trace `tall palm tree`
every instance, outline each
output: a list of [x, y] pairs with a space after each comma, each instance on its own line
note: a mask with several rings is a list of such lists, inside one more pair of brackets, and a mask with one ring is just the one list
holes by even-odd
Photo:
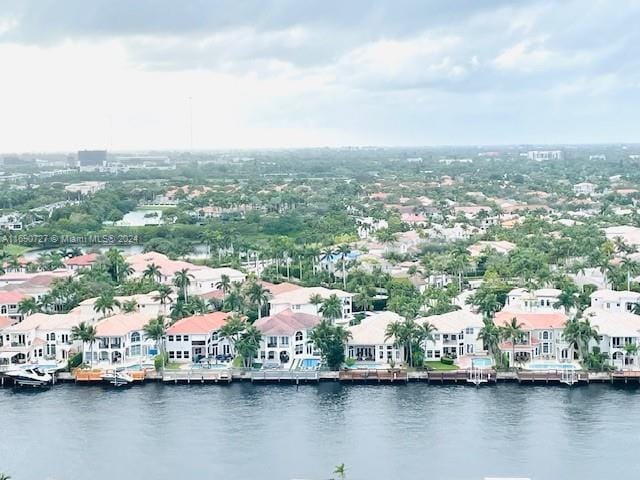
[[511, 341], [512, 345], [512, 349], [511, 366], [515, 366], [515, 352], [516, 342], [522, 339], [524, 335], [523, 326], [525, 325], [522, 323], [518, 323], [517, 319], [514, 317], [502, 327], [502, 336], [504, 340]]
[[171, 288], [167, 285], [162, 284], [158, 286], [157, 293], [152, 298], [154, 301], [158, 301], [162, 306], [163, 312], [166, 316], [166, 304], [172, 301], [171, 295], [173, 292]]
[[575, 318], [567, 322], [563, 331], [563, 339], [578, 350], [579, 361], [583, 362], [585, 358], [585, 354], [588, 353], [588, 346], [591, 340], [599, 341], [601, 337], [598, 332], [596, 327], [591, 324], [589, 319], [583, 319], [578, 314]]
[[191, 279], [195, 277], [191, 274], [190, 274], [187, 268], [185, 268], [175, 273], [173, 283], [182, 293], [182, 297], [186, 302], [188, 299], [187, 292], [188, 288], [191, 284]]
[[499, 347], [502, 335], [500, 330], [488, 316], [483, 319], [483, 326], [476, 337], [483, 342], [483, 348], [489, 352], [494, 358], [497, 364], [502, 365], [502, 356]]
[[93, 344], [95, 341], [97, 332], [95, 327], [86, 323], [87, 322], [81, 321], [77, 326], [73, 326], [71, 330], [72, 338], [75, 340], [80, 340], [82, 343], [82, 356], [83, 362], [85, 361], [84, 350], [85, 344], [88, 343], [90, 347], [90, 364], [92, 367], [93, 353]]
[[228, 318], [226, 323], [221, 327], [218, 333], [220, 338], [224, 338], [228, 340], [230, 344], [233, 351], [235, 351], [235, 347], [236, 343], [240, 337], [240, 335], [248, 326], [244, 318], [238, 313], [234, 313]]
[[342, 272], [343, 287], [346, 291], [347, 277], [346, 264], [347, 258], [351, 251], [350, 247], [346, 244], [342, 244], [337, 248], [336, 253], [340, 256], [341, 260]]
[[320, 307], [319, 312], [322, 313], [322, 317], [332, 322], [343, 317], [343, 304], [342, 299], [335, 294], [331, 294], [329, 298], [325, 299]]
[[320, 306], [324, 301], [323, 297], [320, 294], [316, 293], [312, 295], [311, 294], [309, 301], [309, 302], [315, 306], [316, 310], [316, 315], [319, 315], [319, 310]]
[[225, 274], [224, 274], [220, 276], [220, 281], [218, 281], [215, 285], [217, 289], [222, 290], [223, 294], [225, 295], [229, 292], [231, 285], [231, 281], [229, 276]]
[[249, 301], [257, 307], [258, 319], [262, 318], [262, 306], [268, 303], [272, 296], [269, 290], [264, 288], [261, 283], [257, 282], [251, 282], [247, 289], [247, 294]]
[[107, 313], [112, 313], [115, 308], [120, 306], [120, 302], [114, 298], [112, 293], [106, 292], [108, 293], [104, 293], [99, 297], [95, 300], [93, 310], [102, 314], [103, 318], [107, 316]]
[[338, 475], [341, 480], [344, 480], [346, 477], [346, 471], [345, 464], [343, 463], [338, 465], [337, 465], [334, 471], [334, 474]]
[[262, 338], [262, 334], [255, 326], [250, 325], [240, 334], [235, 343], [234, 346], [237, 353], [242, 356], [243, 362], [245, 368], [250, 368], [256, 355], [259, 350]]
[[154, 340], [156, 348], [159, 350], [162, 360], [162, 368], [164, 369], [165, 364], [164, 341], [166, 334], [166, 324], [164, 316], [161, 315], [150, 320], [143, 328], [145, 338]]
[[631, 357], [633, 361], [633, 363], [636, 363], [635, 360], [636, 355], [637, 357], [638, 351], [639, 349], [637, 344], [635, 343], [626, 343], [624, 346], [625, 356], [627, 357]]
[[150, 263], [152, 264], [148, 264], [143, 273], [143, 278], [154, 281], [160, 283], [162, 276], [161, 268], [154, 263]]

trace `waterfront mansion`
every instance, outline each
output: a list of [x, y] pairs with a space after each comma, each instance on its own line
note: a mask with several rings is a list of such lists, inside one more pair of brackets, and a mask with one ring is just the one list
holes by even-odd
[[219, 355], [230, 356], [232, 352], [230, 342], [226, 339], [221, 339], [218, 334], [219, 330], [224, 326], [230, 314], [225, 312], [215, 312], [211, 313], [191, 316], [179, 320], [168, 328], [166, 334], [166, 350], [170, 362], [181, 363], [197, 362], [204, 358], [215, 357]]
[[277, 294], [276, 293], [270, 301], [270, 311], [272, 315], [276, 314], [289, 309], [296, 313], [304, 313], [310, 315], [319, 315], [319, 311], [320, 305], [316, 305], [311, 302], [311, 298], [317, 295], [324, 300], [328, 299], [331, 295], [335, 294], [342, 301], [342, 314], [341, 318], [336, 319], [336, 323], [345, 324], [353, 317], [352, 312], [352, 304], [353, 294], [337, 289], [329, 289], [322, 287], [307, 287], [305, 288], [299, 288]]
[[459, 357], [482, 353], [483, 349], [482, 341], [478, 340], [478, 334], [483, 325], [482, 315], [474, 313], [468, 310], [459, 310], [417, 319], [418, 324], [428, 322], [435, 327], [432, 338], [425, 341], [425, 360], [438, 360], [444, 356], [450, 356]]

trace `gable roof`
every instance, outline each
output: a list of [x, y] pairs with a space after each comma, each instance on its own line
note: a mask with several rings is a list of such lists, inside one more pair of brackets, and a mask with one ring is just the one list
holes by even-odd
[[509, 323], [511, 319], [516, 318], [517, 322], [522, 324], [522, 329], [527, 330], [562, 329], [567, 321], [566, 315], [561, 312], [538, 313], [514, 311], [502, 311], [495, 314], [494, 324], [501, 326]]
[[89, 253], [70, 258], [63, 262], [68, 266], [78, 266], [80, 267], [85, 266], [89, 266], [96, 262], [99, 255], [96, 253]]
[[310, 303], [311, 296], [318, 294], [324, 299], [329, 298], [332, 294], [336, 294], [339, 298], [349, 297], [353, 297], [353, 294], [337, 289], [329, 289], [322, 287], [302, 287], [300, 288], [284, 292], [274, 296], [269, 302], [273, 304], [286, 304], [301, 305]]
[[347, 342], [351, 345], [382, 345], [387, 344], [391, 345], [395, 341], [393, 337], [386, 339], [386, 330], [388, 325], [392, 323], [405, 320], [399, 315], [390, 311], [384, 311], [370, 316], [363, 319], [360, 324], [347, 327], [353, 337]]
[[167, 334], [171, 335], [176, 334], [206, 334], [218, 330], [225, 325], [230, 314], [227, 312], [213, 312], [202, 315], [196, 315], [178, 320], [177, 322], [167, 329]]
[[134, 312], [130, 313], [122, 313], [103, 319], [96, 324], [96, 337], [114, 337], [127, 335], [130, 332], [143, 330], [143, 328], [155, 315], [144, 312]]
[[279, 313], [268, 317], [264, 317], [254, 322], [254, 326], [264, 335], [293, 335], [297, 331], [310, 329], [317, 325], [321, 320], [318, 316], [302, 313], [295, 313], [290, 309], [286, 309]]
[[0, 291], [0, 304], [16, 304], [28, 297], [19, 291]]

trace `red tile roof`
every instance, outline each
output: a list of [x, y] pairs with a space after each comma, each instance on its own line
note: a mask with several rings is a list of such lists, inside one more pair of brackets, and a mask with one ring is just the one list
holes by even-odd
[[167, 329], [167, 334], [206, 334], [218, 330], [225, 325], [230, 314], [227, 312], [215, 312], [207, 314], [201, 315], [196, 315], [184, 318], [178, 321]]
[[13, 321], [10, 318], [6, 317], [0, 317], [0, 330], [1, 330], [12, 325], [13, 325]]
[[292, 335], [297, 331], [310, 329], [317, 325], [320, 321], [319, 316], [302, 313], [295, 313], [290, 309], [286, 309], [279, 313], [271, 316], [262, 318], [256, 321], [253, 325], [264, 335]]
[[0, 291], [0, 304], [16, 304], [28, 297], [21, 292], [17, 291]]
[[67, 259], [64, 263], [68, 266], [89, 266], [96, 262], [98, 258], [98, 253], [89, 253], [82, 255], [78, 256]]
[[539, 313], [507, 311], [501, 311], [496, 314], [494, 322], [497, 325], [504, 325], [510, 322], [512, 318], [516, 318], [518, 323], [523, 324], [523, 330], [529, 330], [559, 329], [563, 328], [566, 322], [567, 318], [565, 314], [561, 312]]
[[278, 295], [278, 294], [302, 288], [298, 285], [293, 284], [288, 282], [284, 282], [279, 284], [275, 284], [263, 281], [262, 284], [263, 288], [267, 289], [274, 295]]

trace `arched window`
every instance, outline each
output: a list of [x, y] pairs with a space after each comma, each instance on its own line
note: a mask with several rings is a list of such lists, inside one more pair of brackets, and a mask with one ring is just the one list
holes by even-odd
[[547, 340], [549, 339], [549, 335], [548, 331], [544, 331], [543, 334], [543, 340]]
[[131, 343], [140, 342], [140, 333], [138, 332], [133, 332], [131, 335]]
[[2, 305], [0, 312], [0, 313], [5, 314], [7, 314], [7, 309], [6, 305]]
[[302, 341], [303, 339], [303, 335], [301, 331], [297, 331], [295, 335], [295, 341]]

